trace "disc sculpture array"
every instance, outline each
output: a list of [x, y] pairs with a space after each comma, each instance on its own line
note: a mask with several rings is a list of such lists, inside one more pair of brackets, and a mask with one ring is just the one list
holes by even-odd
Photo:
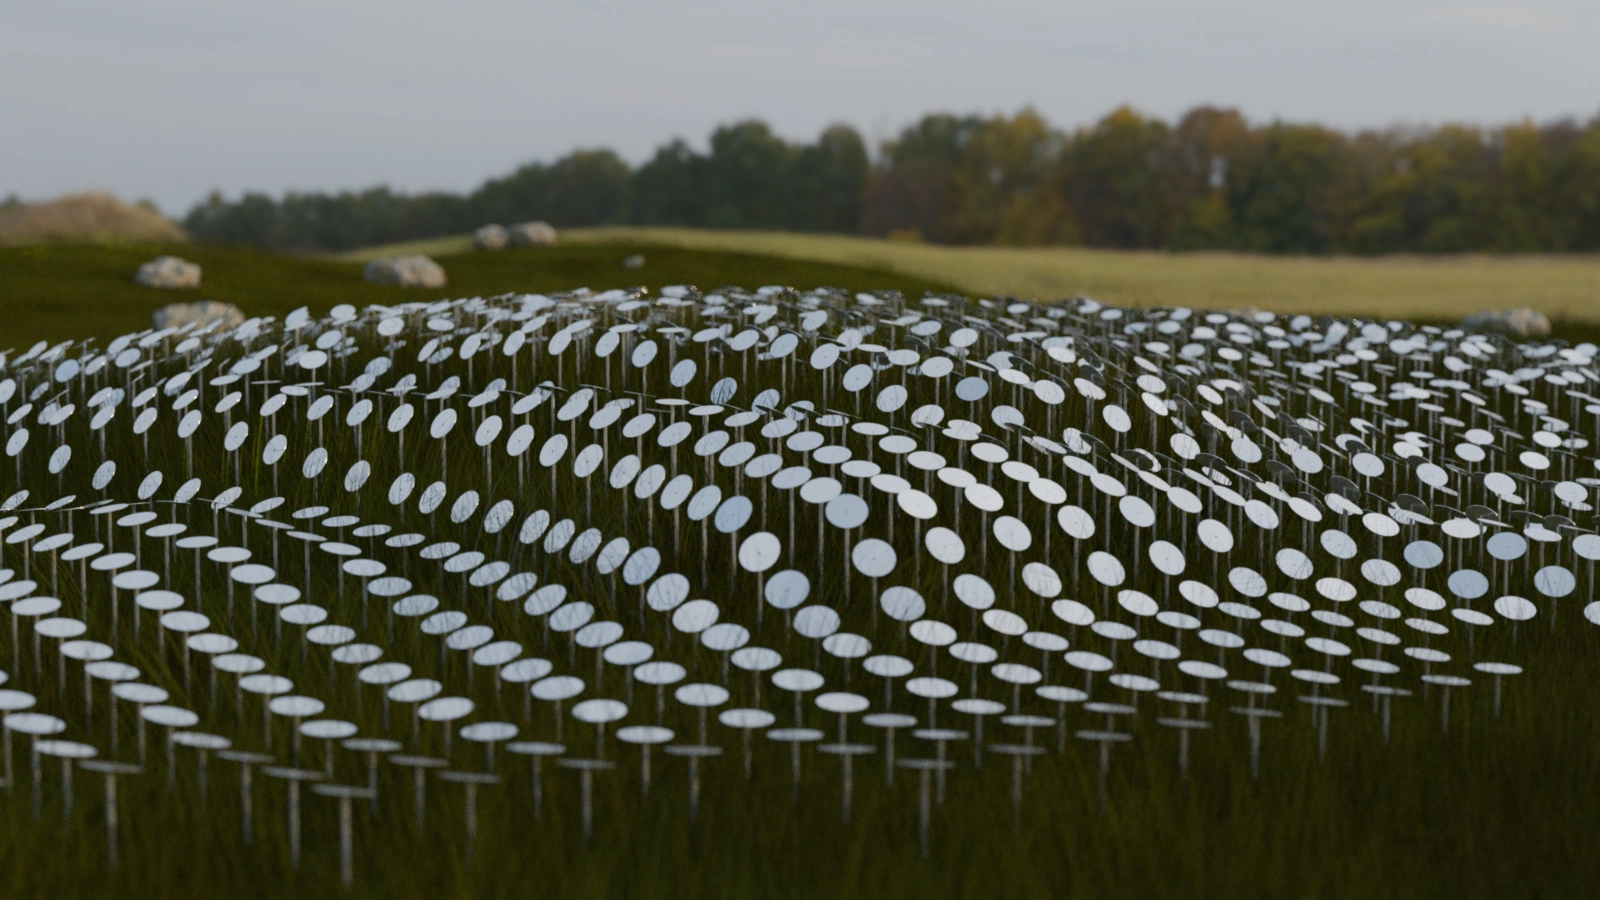
[[[250, 320], [231, 330], [166, 329], [0, 356], [5, 492], [0, 527], [5, 792], [45, 821], [103, 802], [105, 864], [118, 865], [118, 834], [140, 826], [116, 805], [120, 778], [164, 781], [170, 802], [198, 804], [251, 841], [258, 807], [287, 810], [286, 838], [253, 846], [298, 867], [304, 841], [339, 842], [343, 883], [356, 879], [352, 848], [370, 816], [431, 828], [430, 811], [447, 802], [470, 857], [485, 792], [514, 794], [518, 829], [570, 802], [585, 836], [595, 827], [594, 791], [608, 780], [652, 803], [652, 779], [686, 783], [691, 822], [708, 794], [756, 781], [836, 799], [844, 821], [864, 780], [901, 781], [924, 854], [937, 834], [948, 784], [988, 767], [1004, 774], [1020, 807], [1038, 757], [1076, 753], [1100, 773], [1098, 796], [1048, 799], [1091, 815], [1115, 805], [1105, 773], [1130, 744], [1166, 741], [1187, 778], [1194, 741], [1236, 741], [1258, 774], [1280, 740], [1326, 741], [1331, 728], [1449, 728], [1453, 707], [1499, 716], [1506, 683], [1537, 663], [1549, 634], [1600, 622], [1595, 592], [1596, 346], [1528, 343], [1402, 323], [1111, 308], [1086, 300], [1051, 303], [761, 288], [708, 293], [677, 286], [648, 291], [505, 296]], [[305, 835], [303, 810], [338, 807], [338, 833]]]

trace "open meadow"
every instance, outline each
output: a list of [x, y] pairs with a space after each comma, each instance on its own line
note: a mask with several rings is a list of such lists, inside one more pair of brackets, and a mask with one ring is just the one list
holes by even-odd
[[[911, 296], [954, 288], [937, 280], [846, 264], [819, 264], [791, 258], [621, 240], [546, 248], [527, 248], [452, 257], [446, 265], [450, 281], [445, 288], [430, 292], [364, 282], [361, 261], [280, 254], [251, 248], [189, 244], [88, 246], [84, 245], [0, 246], [0, 347], [24, 348], [33, 341], [93, 337], [105, 340], [149, 325], [151, 313], [164, 304], [205, 298], [234, 303], [247, 315], [280, 316], [304, 305], [322, 313], [340, 303], [363, 305], [517, 292], [566, 291], [586, 286], [596, 291], [639, 285], [697, 284], [701, 286], [783, 284], [900, 290]], [[199, 263], [204, 271], [202, 286], [196, 291], [161, 291], [134, 284], [133, 275], [140, 263], [167, 252]], [[620, 265], [629, 254], [646, 253], [648, 268], [631, 272]]]
[[[1285, 258], [1222, 254], [1129, 253], [1068, 248], [945, 247], [838, 236], [647, 228], [602, 228], [564, 230], [560, 247], [474, 252], [467, 236], [395, 244], [325, 257], [278, 254], [249, 248], [187, 244], [0, 247], [0, 345], [21, 345], [24, 340], [113, 335], [138, 327], [162, 304], [201, 297], [235, 303], [249, 315], [281, 315], [302, 304], [321, 310], [341, 302], [374, 303], [420, 296], [443, 297], [687, 283], [709, 289], [726, 284], [899, 290], [914, 298], [925, 291], [1014, 296], [1044, 300], [1085, 296], [1121, 306], [1168, 306], [1391, 318], [1446, 324], [1480, 310], [1528, 306], [1548, 314], [1559, 336], [1574, 341], [1600, 338], [1600, 259], [1591, 257]], [[420, 293], [363, 282], [360, 264], [375, 258], [409, 253], [431, 254], [445, 264], [451, 282], [444, 290]], [[141, 261], [169, 252], [201, 263], [206, 279], [194, 296], [143, 289], [130, 276]], [[621, 260], [634, 253], [646, 255], [645, 269], [623, 270]]]
[[[1478, 310], [1527, 306], [1545, 313], [1559, 330], [1587, 333], [1600, 327], [1600, 256], [1586, 256], [1290, 257], [1212, 253], [1129, 252], [1073, 248], [950, 247], [844, 236], [628, 227], [565, 230], [562, 241], [571, 244], [652, 244], [699, 250], [748, 253], [834, 265], [845, 265], [937, 280], [976, 297], [999, 294], [1044, 300], [1085, 296], [1116, 305], [1268, 310], [1285, 314], [1360, 316], [1438, 323], [1454, 322]], [[472, 250], [468, 237], [454, 237], [366, 250], [342, 256], [362, 260], [399, 251], [452, 256]]]
[[[1593, 349], [1296, 317], [923, 297], [967, 288], [1162, 304], [1312, 308], [1389, 292], [1379, 311], [1448, 319], [1447, 288], [1538, 272], [1546, 304], [1583, 297], [1597, 270], [1589, 261], [1321, 262], [941, 249], [845, 239], [601, 231], [569, 234], [559, 248], [474, 253], [428, 244], [452, 277], [445, 290], [411, 291], [363, 283], [361, 257], [299, 258], [210, 246], [0, 248], [0, 408], [7, 414], [0, 467], [0, 703], [7, 711], [5, 789], [0, 795], [0, 892], [7, 896], [436, 897], [1588, 897], [1600, 879], [1600, 691]], [[210, 296], [278, 321], [199, 333], [148, 333], [154, 306]], [[132, 268], [161, 249], [202, 262], [200, 292], [160, 292], [132, 285]], [[94, 344], [30, 349], [36, 340], [91, 336]], [[108, 829], [105, 788], [114, 774], [120, 812]]]

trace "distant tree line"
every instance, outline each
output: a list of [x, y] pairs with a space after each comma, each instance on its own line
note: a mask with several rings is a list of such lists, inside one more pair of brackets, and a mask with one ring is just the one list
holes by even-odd
[[532, 162], [467, 194], [402, 194], [383, 188], [341, 193], [246, 194], [234, 201], [215, 193], [187, 214], [182, 224], [201, 240], [254, 244], [289, 250], [333, 250], [468, 231], [484, 223], [543, 219], [559, 227], [625, 224], [851, 233], [954, 244], [1067, 245], [1131, 249], [1220, 250], [1301, 254], [1422, 252], [1563, 252], [1600, 250], [1600, 119], [1486, 127], [1464, 125], [1344, 132], [1316, 125], [1248, 122], [1238, 111], [1201, 106], [1171, 124], [1124, 107], [1074, 132], [1056, 129], [1031, 109], [1008, 117], [928, 115], [882, 145], [874, 159], [861, 135], [846, 125], [831, 126], [812, 143], [787, 143], [760, 121], [742, 121], [714, 130], [705, 153], [675, 139], [635, 169], [610, 150], [578, 150], [553, 162]]

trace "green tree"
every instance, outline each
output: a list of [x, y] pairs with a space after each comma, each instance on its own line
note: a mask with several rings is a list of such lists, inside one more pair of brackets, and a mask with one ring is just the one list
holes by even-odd
[[787, 173], [795, 155], [794, 149], [771, 132], [766, 124], [756, 120], [748, 120], [717, 128], [709, 139], [711, 152], [706, 164], [705, 192], [708, 206], [703, 218], [706, 225], [715, 228], [775, 228], [782, 226], [782, 215], [787, 200], [784, 189]]
[[488, 181], [469, 198], [469, 205], [480, 221], [512, 222], [530, 220], [545, 220], [558, 227], [577, 227], [618, 222], [631, 170], [612, 150], [575, 150], [551, 164], [533, 163], [523, 166], [505, 178]]
[[956, 221], [956, 172], [968, 144], [987, 125], [981, 117], [937, 114], [923, 117], [882, 147], [882, 163], [870, 173], [861, 203], [857, 231], [867, 235], [911, 234], [944, 244], [964, 240]]
[[1539, 129], [1529, 121], [1501, 129], [1495, 137], [1498, 168], [1496, 210], [1489, 222], [1487, 241], [1489, 249], [1505, 252], [1531, 252], [1554, 247], [1558, 242], [1552, 213], [1555, 198], [1550, 193], [1550, 159]]
[[1171, 217], [1169, 202], [1161, 190], [1162, 163], [1168, 141], [1168, 127], [1159, 120], [1147, 118], [1128, 107], [1120, 107], [1091, 128], [1078, 132], [1064, 154], [1061, 181], [1084, 243], [1094, 246], [1122, 248], [1163, 247]]
[[874, 166], [858, 133], [843, 124], [827, 128], [813, 143], [789, 144], [756, 119], [717, 127], [704, 154], [679, 139], [663, 145], [636, 172], [609, 150], [578, 150], [552, 162], [531, 162], [464, 195], [448, 193], [402, 194], [383, 187], [340, 193], [290, 193], [276, 199], [252, 191], [233, 201], [215, 193], [189, 211], [183, 225], [199, 239], [250, 243], [290, 250], [330, 250], [467, 231], [486, 222], [544, 219], [563, 227], [620, 222], [916, 236], [943, 243], [1081, 244], [1112, 248], [1229, 249], [1268, 253], [1517, 252], [1600, 250], [1600, 122], [1518, 123], [1493, 130], [1463, 125], [1344, 133], [1315, 125], [1275, 122], [1253, 126], [1236, 110], [1199, 106], [1171, 124], [1122, 106], [1092, 125], [1065, 135], [1029, 108], [1011, 116], [928, 114], [885, 143]]
[[785, 227], [803, 231], [830, 232], [849, 232], [855, 230], [869, 170], [869, 160], [865, 144], [858, 132], [846, 125], [834, 125], [824, 130], [815, 143], [800, 147], [792, 162], [783, 189], [787, 197]]
[[1019, 228], [1021, 210], [1030, 209], [1028, 201], [1047, 177], [1052, 162], [1058, 157], [1063, 140], [1035, 110], [1028, 108], [1009, 118], [999, 116], [986, 121], [964, 144], [954, 174], [949, 221], [961, 243], [990, 243], [1009, 238], [1013, 242], [1028, 242], [1029, 236]]
[[1260, 252], [1311, 254], [1330, 252], [1336, 248], [1340, 227], [1338, 197], [1339, 158], [1345, 139], [1338, 133], [1322, 127], [1274, 123], [1261, 132], [1255, 147], [1242, 159], [1243, 170], [1230, 185], [1231, 202], [1240, 232], [1242, 248]]
[[1239, 176], [1252, 149], [1253, 135], [1245, 118], [1236, 110], [1201, 106], [1189, 112], [1171, 129], [1161, 165], [1159, 188], [1167, 197], [1164, 207], [1172, 218], [1165, 245], [1173, 249], [1234, 249], [1239, 241], [1229, 187]]
[[1581, 129], [1569, 122], [1549, 129], [1552, 133], [1546, 143], [1552, 147], [1552, 156], [1549, 192], [1553, 200], [1552, 216], [1559, 243], [1554, 249], [1592, 252], [1600, 249], [1600, 117]]
[[639, 224], [697, 226], [704, 224], [704, 189], [706, 161], [679, 138], [659, 148], [651, 159], [634, 172], [628, 191], [628, 219]]

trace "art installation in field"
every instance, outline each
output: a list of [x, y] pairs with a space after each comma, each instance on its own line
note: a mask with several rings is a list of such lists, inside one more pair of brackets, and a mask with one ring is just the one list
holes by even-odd
[[[1274, 765], [1274, 750], [1358, 728], [1384, 743], [1398, 727], [1451, 732], [1453, 715], [1501, 716], [1508, 682], [1537, 678], [1543, 641], [1600, 622], [1595, 586], [1596, 346], [1532, 343], [1400, 323], [1109, 308], [1088, 300], [1047, 303], [766, 288], [708, 293], [677, 286], [648, 291], [503, 296], [156, 330], [111, 341], [40, 345], [0, 362], [7, 495], [0, 521], [5, 792], [48, 828], [88, 800], [104, 810], [103, 829], [58, 839], [101, 842], [107, 867], [138, 820], [116, 800], [132, 781], [164, 785], [161, 801], [200, 811], [274, 865], [300, 866], [306, 843], [338, 844], [342, 882], [359, 881], [358, 844], [371, 821], [435, 832], [471, 860], [483, 832], [547, 827], [557, 803], [577, 840], [596, 829], [596, 791], [625, 789], [642, 817], [671, 781], [682, 827], [695, 828], [705, 796], [756, 786], [835, 802], [843, 830], [866, 783], [895, 783], [924, 856], [955, 808], [953, 784], [987, 770], [1005, 773], [1013, 809], [1031, 802], [1029, 774], [1048, 755], [1089, 759], [1099, 786], [1039, 800], [1091, 817], [1117, 806], [1105, 776], [1130, 749], [1155, 746], [1185, 779], [1205, 780], [1190, 751], [1202, 742], [1233, 742], [1253, 777]], [[511, 821], [478, 815], [489, 791], [513, 797]], [[306, 830], [311, 805], [337, 812], [337, 828]]]

